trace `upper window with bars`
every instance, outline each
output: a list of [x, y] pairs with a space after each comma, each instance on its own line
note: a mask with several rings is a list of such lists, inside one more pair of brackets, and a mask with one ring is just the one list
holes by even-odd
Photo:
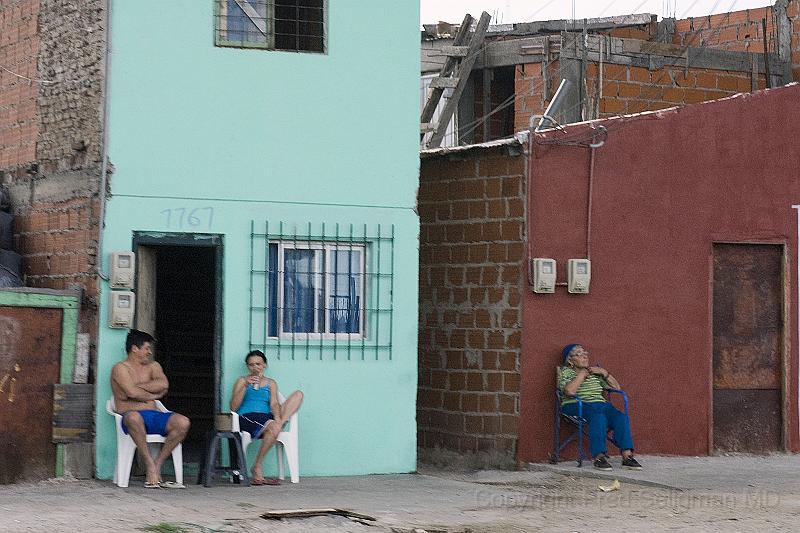
[[239, 47], [302, 52], [325, 53], [325, 38], [326, 0], [216, 0], [216, 34], [215, 41], [217, 46]]

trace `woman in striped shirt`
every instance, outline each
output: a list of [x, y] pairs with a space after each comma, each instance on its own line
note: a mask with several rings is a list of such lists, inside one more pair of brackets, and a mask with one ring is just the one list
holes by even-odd
[[606, 370], [597, 366], [589, 366], [589, 353], [581, 344], [573, 343], [565, 346], [562, 352], [565, 365], [561, 368], [558, 386], [564, 394], [561, 411], [570, 416], [578, 416], [576, 396], [583, 401], [582, 413], [588, 424], [590, 447], [594, 468], [611, 471], [612, 467], [608, 460], [606, 440], [607, 431], [611, 430], [622, 454], [622, 467], [630, 469], [639, 469], [643, 468], [633, 456], [633, 444], [628, 416], [615, 408], [605, 397], [603, 393], [606, 388], [620, 389], [618, 381]]

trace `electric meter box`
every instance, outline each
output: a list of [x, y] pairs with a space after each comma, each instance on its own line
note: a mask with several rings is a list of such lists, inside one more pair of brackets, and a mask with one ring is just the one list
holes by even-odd
[[112, 328], [131, 328], [133, 325], [135, 306], [135, 296], [133, 292], [129, 291], [110, 291], [110, 302], [108, 322], [108, 326]]
[[556, 260], [549, 258], [533, 258], [530, 262], [531, 276], [533, 283], [532, 291], [536, 293], [554, 293], [556, 284]]
[[113, 289], [133, 289], [135, 269], [135, 256], [134, 252], [128, 251], [111, 252], [109, 286]]
[[591, 275], [591, 263], [589, 259], [569, 259], [567, 267], [568, 277], [568, 292], [571, 293], [585, 294], [589, 292], [589, 288]]

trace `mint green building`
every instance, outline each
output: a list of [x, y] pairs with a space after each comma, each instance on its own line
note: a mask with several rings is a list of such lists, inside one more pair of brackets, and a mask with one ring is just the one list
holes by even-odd
[[[198, 462], [204, 434], [213, 425], [213, 413], [227, 410], [234, 379], [245, 373], [244, 356], [250, 349], [262, 349], [270, 360], [267, 374], [277, 379], [285, 395], [298, 388], [306, 394], [299, 418], [301, 476], [409, 472], [416, 469], [417, 302], [419, 221], [414, 209], [418, 174], [419, 58], [418, 3], [369, 0], [118, 0], [111, 2], [108, 113], [108, 155], [113, 167], [101, 241], [106, 272], [112, 251], [136, 252], [135, 327], [153, 332], [158, 341], [156, 355], [171, 382], [165, 405], [192, 418], [193, 430], [184, 446], [185, 463]], [[109, 327], [110, 286], [103, 280], [97, 354], [96, 475], [111, 479], [115, 460], [115, 428], [103, 407], [111, 394], [108, 378], [113, 365], [123, 358], [126, 329]]]

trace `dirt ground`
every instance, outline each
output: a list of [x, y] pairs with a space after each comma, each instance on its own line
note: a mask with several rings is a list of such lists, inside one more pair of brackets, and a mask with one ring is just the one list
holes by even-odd
[[[256, 532], [263, 531], [294, 533], [311, 531], [419, 533], [423, 532], [551, 532], [686, 531], [797, 531], [800, 512], [800, 492], [794, 484], [777, 486], [773, 491], [758, 483], [739, 483], [724, 490], [680, 489], [625, 480], [617, 491], [604, 493], [597, 486], [612, 484], [607, 480], [550, 471], [505, 472], [501, 471], [466, 472], [423, 467], [422, 474], [365, 476], [340, 478], [306, 478], [296, 485], [286, 483], [278, 487], [243, 487], [228, 483], [209, 488], [191, 484], [186, 490], [144, 489], [140, 481], [133, 481], [128, 489], [121, 489], [106, 481], [56, 480], [0, 487], [0, 531], [26, 532], [95, 531], [152, 531], [164, 533]], [[270, 510], [326, 507], [345, 508], [377, 519], [357, 521], [338, 516], [329, 516], [277, 521], [261, 519], [259, 514]]]

